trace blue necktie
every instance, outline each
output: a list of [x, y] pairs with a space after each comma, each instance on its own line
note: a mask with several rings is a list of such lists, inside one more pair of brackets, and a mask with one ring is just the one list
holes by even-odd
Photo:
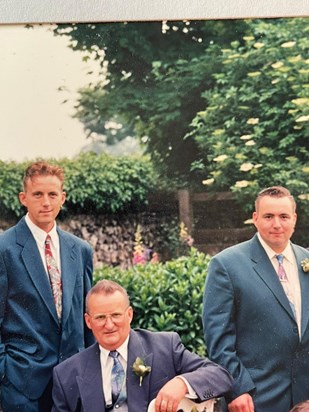
[[112, 351], [108, 354], [113, 358], [113, 364], [111, 378], [112, 396], [112, 400], [115, 408], [120, 405], [126, 400], [126, 398], [125, 372], [121, 363], [118, 358], [120, 352]]

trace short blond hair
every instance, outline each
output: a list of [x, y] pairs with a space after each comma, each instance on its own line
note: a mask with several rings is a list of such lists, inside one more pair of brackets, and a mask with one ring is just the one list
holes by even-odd
[[64, 178], [64, 174], [63, 169], [59, 166], [50, 164], [44, 161], [38, 161], [34, 163], [33, 163], [27, 167], [24, 174], [23, 181], [23, 188], [25, 192], [26, 190], [27, 184], [29, 180], [31, 180], [36, 177], [41, 176], [55, 176], [60, 180], [62, 188], [63, 186]]

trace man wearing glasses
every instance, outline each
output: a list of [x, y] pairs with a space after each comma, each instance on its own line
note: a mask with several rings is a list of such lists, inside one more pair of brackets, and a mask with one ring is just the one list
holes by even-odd
[[85, 322], [95, 336], [97, 343], [69, 359], [54, 369], [54, 383], [53, 390], [54, 412], [65, 412], [81, 410], [95, 412], [110, 411], [129, 412], [146, 412], [150, 401], [156, 397], [156, 412], [176, 412], [178, 404], [185, 395], [190, 395], [198, 401], [203, 401], [221, 396], [230, 390], [232, 383], [231, 377], [225, 369], [210, 361], [188, 351], [181, 342], [178, 334], [169, 332], [152, 332], [140, 329], [133, 330], [130, 326], [134, 314], [126, 290], [111, 280], [101, 280], [89, 291], [86, 300]]

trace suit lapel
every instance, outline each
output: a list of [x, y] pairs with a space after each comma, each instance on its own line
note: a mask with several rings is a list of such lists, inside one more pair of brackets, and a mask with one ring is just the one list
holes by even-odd
[[252, 240], [251, 247], [251, 259], [253, 262], [253, 268], [258, 275], [274, 295], [277, 300], [280, 304], [287, 312], [294, 322], [296, 322], [291, 308], [286, 295], [281, 284], [276, 272], [264, 249], [260, 243], [256, 234]]
[[65, 234], [62, 230], [58, 229], [59, 240], [60, 242], [61, 264], [61, 269], [62, 289], [63, 293], [62, 300], [62, 322], [64, 326], [69, 315], [72, 303], [73, 295], [75, 287], [77, 270], [77, 254], [75, 244], [70, 237]]
[[23, 217], [16, 226], [17, 243], [23, 248], [21, 254], [26, 270], [32, 281], [35, 287], [42, 299], [51, 315], [57, 323], [59, 322], [57, 317], [56, 310], [48, 277], [43, 264], [42, 259], [35, 240]]
[[142, 358], [146, 365], [152, 367], [153, 357], [153, 353], [146, 353], [141, 341], [140, 340], [137, 333], [131, 329], [128, 347], [127, 379], [127, 388], [128, 408], [130, 412], [146, 412], [148, 407], [149, 402], [150, 384], [150, 374], [148, 374], [143, 378], [141, 387], [139, 377], [132, 371], [132, 366], [136, 359], [138, 357]]
[[100, 356], [100, 350], [98, 344], [95, 344], [91, 349], [89, 353], [89, 357], [84, 372], [82, 376], [77, 376], [76, 379], [79, 390], [81, 397], [82, 406], [84, 411], [99, 412], [105, 412], [105, 403], [103, 391], [102, 375], [101, 371]]

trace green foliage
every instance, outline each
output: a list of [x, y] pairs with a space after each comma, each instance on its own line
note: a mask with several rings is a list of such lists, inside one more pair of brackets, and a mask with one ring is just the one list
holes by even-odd
[[296, 195], [300, 195], [299, 201], [308, 208], [309, 183], [308, 174], [309, 153], [308, 149], [309, 127], [309, 72], [308, 61], [309, 39], [308, 19], [294, 18], [262, 21], [258, 20], [250, 22], [250, 31], [243, 39], [246, 43], [234, 42], [227, 48], [222, 49], [219, 56], [216, 48], [212, 54], [223, 63], [219, 70], [213, 73], [214, 84], [212, 88], [204, 91], [205, 108], [196, 115], [191, 124], [191, 131], [186, 137], [194, 139], [203, 154], [193, 165], [201, 171], [207, 190], [219, 191], [231, 189], [240, 201], [244, 209], [251, 210], [252, 198], [259, 189], [276, 184], [287, 186]]
[[212, 57], [207, 59], [207, 50], [213, 43], [219, 47], [226, 47], [233, 40], [241, 38], [248, 24], [243, 20], [238, 21], [193, 21], [163, 22], [95, 23], [70, 25], [58, 25], [55, 34], [69, 36], [73, 50], [88, 52], [89, 58], [94, 56], [102, 64], [102, 76], [98, 81], [81, 90], [76, 115], [90, 132], [99, 132], [105, 134], [104, 126], [108, 120], [118, 118], [125, 128], [134, 129], [136, 135], [146, 143], [146, 147], [161, 174], [179, 178], [179, 185], [185, 185], [184, 178], [188, 176], [191, 164], [196, 158], [198, 149], [193, 139], [182, 139], [188, 131], [189, 124], [198, 111], [203, 109], [204, 102], [201, 95], [204, 90], [210, 87], [214, 81], [211, 75], [218, 67], [218, 61]]
[[10, 217], [15, 215], [19, 215], [21, 211], [21, 206], [18, 197], [19, 192], [22, 191], [22, 180], [24, 171], [26, 167], [26, 163], [6, 162], [0, 161], [0, 205], [1, 217]]
[[126, 270], [115, 268], [105, 267], [94, 272], [94, 282], [104, 278], [113, 280], [121, 284], [128, 292], [134, 311], [133, 327], [139, 327], [157, 331], [175, 331], [179, 333], [185, 346], [204, 356], [206, 352], [204, 341], [201, 318], [203, 289], [210, 257], [198, 252], [195, 248], [191, 248], [188, 255], [163, 263], [136, 265]]
[[147, 196], [152, 189], [155, 179], [151, 163], [145, 158], [131, 158], [127, 157], [115, 158], [105, 155], [96, 155], [92, 153], [81, 154], [75, 161], [69, 161], [63, 162], [66, 178], [65, 189], [67, 192], [67, 207], [72, 210], [85, 211], [88, 213], [109, 213], [122, 212], [130, 210], [138, 210], [140, 206], [145, 205]]
[[[57, 160], [49, 159], [49, 161], [63, 167], [65, 174], [65, 182], [64, 189], [67, 193], [67, 199], [65, 203], [63, 213], [73, 213], [77, 212], [84, 213], [121, 213], [136, 210], [146, 205], [148, 195], [152, 190], [157, 181], [150, 161], [146, 157], [136, 158], [115, 158], [104, 155], [98, 155], [91, 153], [86, 153], [80, 155], [72, 160], [66, 159]], [[18, 194], [22, 189], [22, 176], [29, 163], [0, 162], [0, 206], [2, 217], [6, 214], [19, 216], [24, 213], [18, 199]]]

